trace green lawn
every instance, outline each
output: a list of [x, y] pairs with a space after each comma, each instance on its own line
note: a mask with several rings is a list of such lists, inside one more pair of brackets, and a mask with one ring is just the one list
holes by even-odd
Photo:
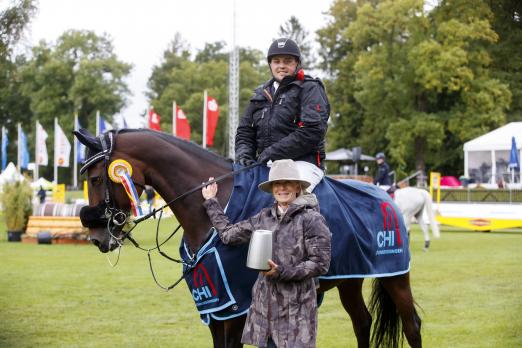
[[[0, 347], [158, 347], [211, 347], [210, 331], [200, 322], [189, 293], [184, 284], [167, 293], [156, 286], [149, 272], [146, 254], [128, 245], [124, 248], [117, 268], [111, 268], [105, 256], [89, 245], [35, 245], [6, 242], [4, 223], [0, 222]], [[443, 233], [441, 239], [432, 242], [432, 249], [426, 253], [422, 252], [422, 236], [416, 229], [412, 236], [412, 284], [415, 298], [421, 307], [423, 343], [427, 347], [522, 347], [522, 232], [486, 233], [455, 231]], [[320, 310], [318, 347], [357, 347], [349, 319], [338, 300], [336, 291], [330, 291]], [[180, 266], [164, 261], [155, 255], [154, 259], [159, 279], [168, 286], [180, 276]], [[149, 223], [134, 234], [137, 239], [151, 246], [153, 238], [153, 225]], [[177, 255], [178, 239], [169, 243], [168, 253]], [[171, 230], [173, 220], [164, 220], [162, 231]], [[368, 295], [370, 282], [366, 282], [365, 291]]]

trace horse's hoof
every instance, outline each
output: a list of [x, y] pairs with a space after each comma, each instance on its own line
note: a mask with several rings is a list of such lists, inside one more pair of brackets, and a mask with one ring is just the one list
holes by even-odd
[[430, 241], [425, 241], [424, 249], [422, 250], [427, 251], [428, 251], [430, 246]]

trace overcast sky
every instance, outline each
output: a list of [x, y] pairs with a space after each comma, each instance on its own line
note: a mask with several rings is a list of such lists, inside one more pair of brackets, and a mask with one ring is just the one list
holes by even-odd
[[[133, 94], [127, 108], [122, 112], [126, 118], [135, 118], [148, 107], [144, 93], [153, 66], [159, 64], [163, 53], [177, 31], [189, 43], [193, 51], [203, 48], [204, 43], [222, 40], [230, 44], [232, 39], [233, 0], [173, 0], [169, 1], [153, 0], [142, 1], [104, 0], [39, 0], [39, 10], [31, 25], [27, 35], [27, 44], [32, 45], [43, 39], [54, 43], [58, 36], [68, 29], [84, 29], [93, 30], [98, 34], [107, 33], [112, 37], [115, 52], [120, 60], [133, 64], [133, 69], [128, 83]], [[328, 23], [325, 14], [333, 0], [300, 1], [296, 0], [266, 0], [262, 1], [236, 0], [237, 28], [236, 41], [239, 46], [256, 48], [265, 52], [278, 31], [280, 25], [294, 15], [298, 18], [306, 30], [315, 38], [315, 31]]]

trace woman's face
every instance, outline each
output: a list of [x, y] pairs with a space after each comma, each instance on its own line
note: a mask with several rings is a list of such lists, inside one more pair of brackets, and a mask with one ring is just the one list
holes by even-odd
[[284, 77], [292, 75], [295, 73], [298, 63], [295, 57], [288, 55], [277, 55], [271, 58], [270, 67], [272, 74], [277, 81], [280, 82], [282, 81]]
[[272, 193], [275, 199], [279, 205], [285, 206], [287, 205], [296, 199], [298, 194], [300, 193], [301, 189], [300, 183], [297, 181], [287, 181], [281, 180], [283, 181], [276, 181], [272, 183]]

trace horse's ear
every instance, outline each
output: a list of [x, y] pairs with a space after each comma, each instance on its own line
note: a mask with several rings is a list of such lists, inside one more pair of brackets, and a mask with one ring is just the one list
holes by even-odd
[[73, 133], [77, 138], [80, 142], [88, 148], [92, 150], [98, 151], [102, 151], [102, 148], [100, 140], [92, 135], [89, 131], [83, 128], [81, 128], [77, 131], [73, 131]]

